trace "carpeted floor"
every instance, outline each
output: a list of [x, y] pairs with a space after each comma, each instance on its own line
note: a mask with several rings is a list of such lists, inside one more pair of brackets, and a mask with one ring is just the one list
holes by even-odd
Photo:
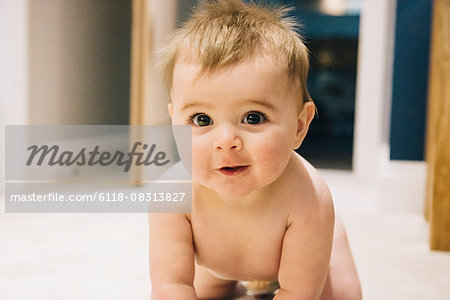
[[429, 225], [422, 214], [417, 214], [379, 209], [376, 198], [379, 194], [370, 183], [360, 181], [347, 172], [332, 172], [328, 173], [323, 171], [335, 199], [336, 212], [340, 215], [346, 227], [354, 257], [358, 268], [362, 286], [364, 299], [369, 300], [388, 299], [397, 300], [432, 300], [449, 299], [450, 291], [450, 252], [429, 251]]

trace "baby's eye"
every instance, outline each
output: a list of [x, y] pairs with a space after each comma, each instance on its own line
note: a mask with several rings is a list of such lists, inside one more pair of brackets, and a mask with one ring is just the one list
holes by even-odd
[[190, 119], [192, 123], [196, 125], [201, 127], [210, 125], [213, 123], [210, 117], [207, 115], [203, 113], [199, 113], [194, 115], [190, 118]]
[[243, 122], [244, 123], [254, 125], [259, 124], [267, 120], [267, 119], [263, 113], [257, 112], [250, 112], [244, 117]]

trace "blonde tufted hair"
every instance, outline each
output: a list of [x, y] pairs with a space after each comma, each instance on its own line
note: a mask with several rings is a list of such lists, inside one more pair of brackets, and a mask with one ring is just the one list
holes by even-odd
[[308, 51], [296, 29], [298, 25], [292, 18], [287, 16], [290, 8], [284, 7], [267, 7], [253, 2], [245, 3], [240, 0], [217, 0], [209, 2], [195, 10], [189, 20], [173, 34], [166, 45], [161, 51], [162, 58], [160, 65], [162, 69], [165, 84], [170, 89], [172, 85], [173, 69], [178, 60], [187, 60], [201, 64], [201, 72], [211, 72], [223, 67], [232, 65], [252, 56], [258, 55], [271, 60], [280, 66], [284, 65], [290, 79], [296, 87], [300, 86], [302, 98], [302, 102], [312, 101], [306, 87], [306, 83], [309, 65], [308, 58]]

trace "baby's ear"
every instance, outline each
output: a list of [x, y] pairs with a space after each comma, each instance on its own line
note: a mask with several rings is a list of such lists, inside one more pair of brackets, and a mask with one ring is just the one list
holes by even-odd
[[173, 115], [173, 105], [174, 104], [170, 103], [168, 105], [168, 111], [172, 119]]
[[303, 104], [300, 112], [298, 118], [296, 137], [295, 141], [294, 148], [295, 149], [299, 148], [303, 141], [308, 131], [310, 124], [314, 117], [315, 113], [315, 107], [313, 102], [311, 101], [310, 101]]

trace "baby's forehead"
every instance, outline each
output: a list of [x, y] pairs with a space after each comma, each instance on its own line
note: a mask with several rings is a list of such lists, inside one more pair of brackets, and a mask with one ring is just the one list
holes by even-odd
[[256, 54], [247, 56], [239, 60], [225, 63], [220, 63], [215, 65], [205, 64], [198, 56], [182, 54], [176, 60], [173, 69], [173, 77], [180, 76], [185, 77], [187, 76], [192, 77], [207, 76], [221, 74], [229, 74], [229, 76], [233, 76], [233, 72], [240, 69], [244, 69], [250, 65], [258, 67], [251, 69], [257, 72], [261, 72], [269, 70], [288, 75], [288, 69], [287, 65], [274, 55]]
[[219, 95], [225, 97], [244, 99], [264, 99], [268, 97], [283, 99], [295, 94], [295, 98], [301, 99], [301, 95], [297, 94], [301, 91], [300, 85], [289, 76], [287, 68], [282, 65], [277, 64], [274, 60], [254, 56], [239, 62], [205, 70], [201, 63], [197, 60], [190, 58], [179, 59], [174, 66], [173, 79], [170, 91], [171, 99], [174, 103], [176, 99], [206, 99], [213, 98], [217, 99]]

